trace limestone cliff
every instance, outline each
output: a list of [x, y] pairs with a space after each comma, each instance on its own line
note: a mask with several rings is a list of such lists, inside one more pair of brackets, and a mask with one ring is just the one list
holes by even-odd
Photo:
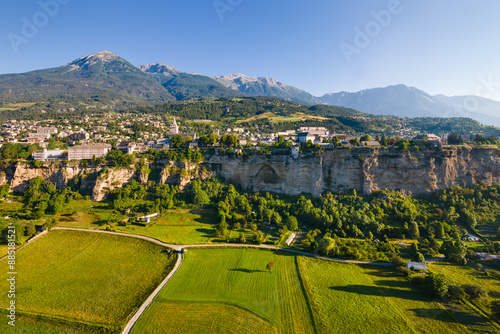
[[[222, 176], [228, 181], [249, 190], [294, 194], [309, 193], [317, 196], [325, 191], [341, 192], [353, 189], [368, 194], [375, 190], [382, 189], [405, 190], [417, 194], [425, 194], [454, 185], [471, 186], [482, 181], [490, 184], [500, 181], [500, 150], [483, 148], [458, 148], [420, 152], [400, 152], [395, 149], [358, 148], [329, 150], [321, 154], [297, 157], [278, 155], [269, 157], [262, 155], [229, 157], [225, 156], [214, 156], [200, 166], [194, 163], [161, 161], [149, 166], [157, 176], [156, 182], [176, 185], [183, 189], [194, 179], [204, 179], [213, 175], [213, 171]], [[70, 180], [78, 178], [80, 189], [92, 195], [92, 200], [99, 201], [104, 199], [108, 191], [121, 187], [133, 180], [146, 184], [150, 178], [144, 171], [138, 172], [133, 168], [120, 168], [116, 169], [99, 166], [82, 167], [74, 163], [44, 163], [38, 169], [27, 163], [19, 163], [10, 166], [0, 174], [0, 185], [10, 183], [12, 192], [22, 192], [28, 187], [29, 181], [37, 177], [41, 177], [50, 181], [60, 188], [65, 188]]]
[[101, 201], [106, 198], [106, 194], [110, 191], [119, 188], [121, 188], [132, 180], [141, 181], [140, 174], [136, 175], [135, 169], [120, 168], [116, 169], [107, 169], [102, 172], [98, 177], [95, 183], [92, 194], [92, 201]]
[[479, 182], [493, 183], [500, 182], [500, 154], [498, 149], [474, 148], [456, 148], [444, 150], [437, 149], [429, 152], [400, 152], [395, 149], [382, 149], [361, 148], [357, 149], [337, 149], [327, 151], [320, 155], [294, 157], [288, 156], [258, 156], [234, 158], [215, 156], [207, 162], [230, 182], [255, 191], [269, 191], [292, 194], [310, 193], [316, 196], [325, 191], [341, 192], [352, 189], [368, 194], [375, 190], [382, 189], [406, 190], [416, 194], [423, 194], [455, 185], [471, 186]]

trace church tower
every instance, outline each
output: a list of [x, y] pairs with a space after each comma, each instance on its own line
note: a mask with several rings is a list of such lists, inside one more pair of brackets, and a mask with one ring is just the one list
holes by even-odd
[[174, 120], [173, 122], [170, 126], [170, 133], [171, 135], [175, 135], [179, 133], [179, 128], [176, 122], [176, 120], [174, 116]]

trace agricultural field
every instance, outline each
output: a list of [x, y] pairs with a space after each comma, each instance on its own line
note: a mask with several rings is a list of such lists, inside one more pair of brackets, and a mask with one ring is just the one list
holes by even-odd
[[125, 216], [115, 215], [107, 203], [103, 202], [93, 202], [90, 200], [85, 200], [73, 200], [70, 204], [65, 206], [64, 211], [55, 217], [59, 220], [59, 226], [75, 228], [83, 228], [90, 229], [88, 228], [96, 229], [106, 224], [112, 218], [116, 219], [125, 218]]
[[[297, 274], [296, 257], [288, 253], [251, 249], [189, 249], [180, 268], [140, 319], [134, 328], [133, 333], [179, 333], [191, 323], [190, 333], [220, 333], [220, 328], [225, 333], [315, 333], [307, 299]], [[268, 271], [265, 266], [273, 260], [276, 265], [274, 270]], [[201, 324], [209, 325], [206, 329]]]
[[424, 296], [418, 291], [413, 290], [410, 284], [399, 275], [391, 268], [338, 263], [302, 257], [299, 260], [299, 267], [312, 304], [314, 318], [317, 324], [319, 333], [461, 333], [466, 332], [439, 303], [433, 301]]
[[[133, 333], [175, 333], [190, 329], [190, 333], [382, 333], [467, 333], [466, 329], [439, 303], [428, 298], [415, 289], [392, 268], [368, 266], [331, 262], [287, 253], [250, 249], [189, 249], [181, 267], [140, 319], [134, 328]], [[272, 261], [276, 263], [275, 269], [269, 273], [265, 265]]]
[[[215, 214], [209, 210], [172, 209], [153, 220], [146, 226], [131, 224], [130, 223], [125, 226], [121, 226], [114, 223], [112, 229], [119, 232], [148, 236], [171, 244], [204, 244], [216, 241], [214, 237], [215, 225]], [[72, 201], [57, 218], [59, 219], [59, 226], [75, 228], [94, 229], [101, 229], [107, 226], [109, 221], [129, 220], [128, 216], [115, 214], [108, 204], [104, 202], [98, 203], [87, 200]]]
[[302, 113], [298, 113], [287, 116], [283, 116], [277, 115], [271, 112], [266, 112], [261, 114], [253, 116], [243, 120], [236, 121], [236, 123], [250, 122], [257, 121], [263, 119], [269, 120], [274, 123], [287, 122], [299, 122], [307, 120], [317, 120], [319, 121], [324, 120], [328, 120], [328, 118], [319, 116], [310, 115]]
[[500, 280], [490, 276], [487, 276], [485, 272], [480, 271], [467, 266], [461, 266], [445, 262], [434, 262], [429, 267], [430, 271], [440, 274], [444, 274], [451, 285], [457, 285], [459, 286], [468, 284], [480, 286], [489, 292], [489, 296], [484, 300], [473, 303], [488, 315], [489, 309], [486, 305], [491, 301], [500, 299]]
[[[71, 329], [91, 328], [110, 333], [119, 332], [121, 328], [147, 297], [170, 271], [176, 260], [175, 253], [169, 254], [164, 247], [138, 239], [96, 233], [55, 230], [19, 251], [17, 255], [17, 296], [18, 314], [30, 318], [19, 324], [29, 329], [41, 326], [53, 328], [47, 333], [71, 333]], [[9, 302], [5, 293], [0, 295], [0, 308], [5, 310]], [[0, 286], [1, 291], [8, 291], [7, 280], [1, 280]], [[32, 325], [35, 318], [36, 325]], [[6, 258], [3, 262], [5, 268]]]
[[205, 244], [217, 241], [214, 236], [215, 228], [215, 215], [212, 211], [204, 210], [197, 210], [175, 209], [162, 214], [160, 218], [154, 220], [147, 226], [132, 225], [124, 226], [117, 226], [113, 228], [117, 231], [121, 232], [148, 236], [171, 244]]

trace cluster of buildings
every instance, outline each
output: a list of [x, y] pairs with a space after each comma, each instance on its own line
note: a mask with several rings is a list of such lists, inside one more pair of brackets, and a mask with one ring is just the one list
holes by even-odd
[[[111, 143], [116, 143], [118, 149], [126, 154], [143, 153], [150, 149], [159, 150], [168, 150], [171, 146], [170, 139], [176, 136], [182, 136], [190, 147], [196, 147], [198, 136], [192, 127], [182, 132], [176, 119], [170, 124], [165, 124], [162, 117], [157, 115], [115, 114], [95, 115], [91, 114], [80, 119], [57, 121], [53, 120], [37, 121], [22, 121], [11, 120], [3, 124], [0, 139], [0, 146], [4, 143], [21, 143], [36, 144], [44, 149], [32, 154], [33, 159], [43, 161], [89, 159], [93, 157], [98, 158], [107, 155], [111, 147]], [[292, 150], [292, 155], [298, 155], [299, 150], [298, 143], [311, 142], [326, 148], [332, 146], [331, 141], [335, 136], [343, 146], [352, 146], [351, 141], [357, 137], [352, 135], [332, 132], [324, 127], [301, 127], [297, 130], [290, 130], [274, 133], [269, 130], [266, 125], [255, 125], [250, 128], [244, 127], [237, 127], [221, 130], [213, 128], [213, 133], [218, 135], [227, 134], [233, 134], [239, 137], [239, 142], [241, 146], [273, 145], [280, 137], [293, 143]], [[404, 138], [425, 139], [437, 145], [446, 144], [447, 134], [440, 137], [430, 134], [424, 136], [414, 137], [405, 136]], [[50, 139], [52, 143], [62, 141], [67, 149], [48, 149]], [[203, 125], [213, 127], [211, 120], [194, 120], [189, 126]], [[380, 146], [379, 142], [372, 140], [360, 142], [360, 146]], [[400, 131], [404, 132], [408, 130], [402, 123]], [[464, 138], [471, 136], [465, 133]]]

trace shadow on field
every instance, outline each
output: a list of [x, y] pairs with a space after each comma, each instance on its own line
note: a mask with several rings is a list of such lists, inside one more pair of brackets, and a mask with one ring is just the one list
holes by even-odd
[[407, 288], [409, 287], [409, 283], [405, 281], [386, 280], [379, 280], [374, 283], [378, 286], [383, 286], [391, 288]]
[[368, 274], [373, 275], [371, 276], [384, 277], [390, 278], [393, 277], [400, 277], [396, 271], [391, 268], [385, 267], [384, 268], [380, 267], [381, 268], [370, 268], [370, 270], [367, 270]]
[[421, 296], [417, 293], [413, 291], [409, 290], [403, 290], [395, 288], [386, 287], [378, 286], [356, 285], [348, 285], [346, 286], [331, 286], [330, 289], [338, 291], [360, 294], [361, 295], [389, 297], [411, 300], [426, 301], [426, 299]]
[[236, 268], [234, 269], [227, 269], [230, 271], [239, 272], [248, 273], [265, 272], [267, 271], [259, 270], [254, 270], [243, 268]]
[[409, 310], [414, 312], [416, 316], [423, 318], [438, 320], [444, 322], [456, 322], [445, 310], [441, 309], [435, 309], [429, 308], [431, 309], [421, 308], [417, 308], [415, 309], [411, 309]]
[[214, 231], [213, 229], [201, 228], [196, 229], [197, 232], [203, 233], [202, 237], [206, 237], [209, 238], [213, 237]]

